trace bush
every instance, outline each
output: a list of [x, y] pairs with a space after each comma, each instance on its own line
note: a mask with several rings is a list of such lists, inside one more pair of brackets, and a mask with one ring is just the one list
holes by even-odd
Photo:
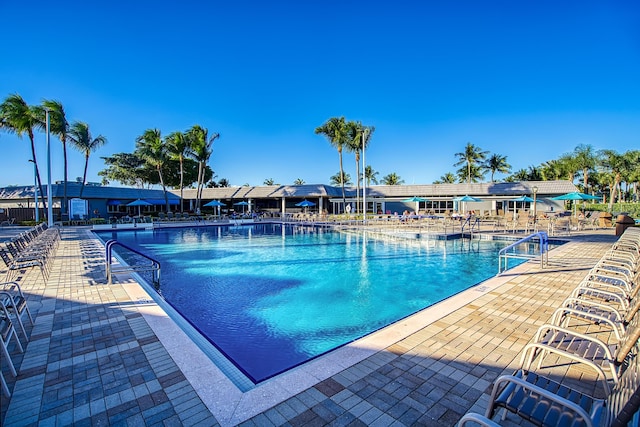
[[[630, 216], [636, 218], [640, 218], [640, 203], [614, 203], [611, 213], [615, 216], [621, 213], [626, 213]], [[609, 212], [608, 204], [598, 203], [596, 204], [588, 204], [586, 208], [588, 210], [598, 211]]]

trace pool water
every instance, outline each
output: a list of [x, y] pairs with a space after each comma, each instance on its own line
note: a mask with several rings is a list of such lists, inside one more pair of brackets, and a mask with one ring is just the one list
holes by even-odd
[[[425, 240], [411, 244], [401, 240], [380, 240], [358, 234], [346, 234], [315, 227], [272, 224], [261, 224], [250, 226], [222, 226], [107, 232], [96, 233], [105, 240], [113, 238], [159, 260], [162, 266], [161, 295], [254, 382], [259, 382], [410, 315], [495, 275], [498, 268], [498, 250], [510, 242], [470, 240]], [[118, 247], [115, 251], [127, 260], [126, 254]]]

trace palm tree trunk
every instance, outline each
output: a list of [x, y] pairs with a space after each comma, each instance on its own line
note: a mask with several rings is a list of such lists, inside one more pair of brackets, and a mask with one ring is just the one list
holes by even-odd
[[67, 151], [66, 140], [63, 139], [62, 143], [63, 145], [64, 168], [64, 173], [63, 196], [63, 204], [61, 208], [61, 214], [67, 214], [67, 190], [68, 170], [68, 166]]
[[180, 156], [180, 199], [181, 213], [184, 212], [183, 199], [183, 158], [184, 157]]
[[[360, 213], [359, 197], [360, 195], [360, 181], [359, 156], [359, 151], [356, 151], [355, 157], [356, 161], [357, 171], [356, 180], [357, 184], [356, 201], [357, 208], [355, 212]], [[363, 213], [364, 211], [364, 206], [363, 208]]]
[[[29, 131], [30, 143], [31, 141], [32, 158], [35, 166], [37, 183], [40, 192], [40, 196], [42, 200], [43, 207], [45, 212], [47, 212], [46, 199], [44, 195], [42, 184], [40, 176], [39, 169], [36, 158], [34, 139], [33, 134]], [[36, 204], [36, 210], [38, 207], [36, 202]]]
[[344, 180], [343, 164], [342, 157], [342, 151], [340, 148], [339, 153], [339, 161], [340, 165], [341, 183], [342, 192], [343, 206], [343, 212], [344, 212], [346, 205], [345, 187]]
[[157, 169], [158, 173], [160, 182], [163, 189], [164, 198], [165, 200], [166, 211], [168, 214], [169, 210], [169, 204], [168, 197], [165, 185], [163, 179], [163, 177], [160, 166], [158, 164]]
[[79, 198], [82, 198], [84, 188], [86, 180], [87, 170], [88, 168], [89, 154], [85, 155], [85, 164], [84, 168], [83, 177]]

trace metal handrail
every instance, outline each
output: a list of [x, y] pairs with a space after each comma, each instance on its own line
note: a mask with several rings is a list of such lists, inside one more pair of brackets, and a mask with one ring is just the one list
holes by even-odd
[[[501, 273], [508, 268], [508, 258], [531, 259], [537, 257], [536, 256], [521, 254], [510, 254], [506, 252], [521, 244], [532, 240], [537, 237], [540, 241], [539, 245], [540, 249], [540, 265], [543, 269], [548, 263], [549, 241], [547, 233], [543, 231], [540, 231], [523, 238], [507, 246], [499, 251], [499, 269], [498, 274]], [[504, 270], [502, 268], [502, 261], [504, 258]]]
[[479, 232], [480, 225], [479, 218], [475, 216], [469, 216], [464, 222], [461, 227], [461, 234], [464, 233], [465, 226], [468, 225], [470, 226], [469, 231], [472, 236], [476, 226], [478, 226], [478, 230]]
[[[105, 244], [105, 264], [107, 281], [108, 285], [112, 284], [112, 274], [114, 273], [151, 271], [153, 273], [152, 280], [154, 285], [159, 285], [160, 279], [160, 271], [161, 267], [159, 261], [156, 260], [143, 253], [120, 242], [114, 239], [110, 239]], [[127, 266], [123, 266], [116, 269], [112, 266], [112, 262], [113, 258], [112, 249], [116, 245], [124, 248], [152, 262], [147, 266], [141, 265]]]

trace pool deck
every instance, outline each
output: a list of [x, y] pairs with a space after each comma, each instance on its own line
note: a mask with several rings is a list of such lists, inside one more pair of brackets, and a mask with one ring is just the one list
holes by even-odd
[[[13, 396], [0, 396], [0, 425], [153, 425], [254, 426], [361, 425], [396, 426], [422, 425], [453, 425], [468, 411], [484, 412], [493, 380], [503, 373], [510, 373], [519, 362], [520, 350], [616, 239], [612, 229], [578, 232], [566, 238], [570, 242], [550, 252], [550, 265], [541, 270], [538, 262], [528, 262], [380, 331], [249, 389], [239, 389], [217, 368], [131, 277], [120, 277], [112, 286], [105, 283], [103, 245], [84, 227], [64, 227], [62, 239], [52, 262], [52, 272], [45, 286], [37, 270], [26, 271], [20, 282], [35, 318], [35, 326], [25, 322], [30, 339], [21, 355], [13, 343], [9, 348], [19, 374], [13, 379], [4, 360], [0, 364]], [[509, 416], [503, 425], [521, 425], [519, 419]], [[0, 240], [18, 228], [0, 229]]]

